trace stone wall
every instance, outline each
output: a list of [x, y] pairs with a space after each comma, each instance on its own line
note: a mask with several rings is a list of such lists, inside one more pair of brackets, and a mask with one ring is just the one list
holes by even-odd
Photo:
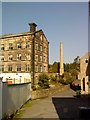
[[67, 86], [57, 86], [52, 88], [39, 90], [33, 91], [32, 90], [31, 98], [32, 100], [46, 97], [50, 95], [52, 95], [59, 92], [63, 92], [62, 91], [70, 89], [70, 85], [65, 85]]

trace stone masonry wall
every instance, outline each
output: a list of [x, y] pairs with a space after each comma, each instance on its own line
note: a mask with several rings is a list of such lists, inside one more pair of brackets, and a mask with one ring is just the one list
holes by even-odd
[[52, 88], [39, 90], [33, 91], [32, 90], [31, 99], [33, 100], [46, 97], [50, 95], [54, 94], [58, 92], [62, 92], [62, 91], [70, 89], [70, 85], [65, 85], [67, 86], [57, 86]]

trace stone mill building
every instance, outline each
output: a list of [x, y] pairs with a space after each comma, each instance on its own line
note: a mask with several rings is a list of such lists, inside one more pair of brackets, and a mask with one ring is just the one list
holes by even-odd
[[43, 72], [49, 73], [48, 72], [48, 64], [49, 60], [48, 55], [48, 49], [49, 43], [42, 29], [38, 30], [36, 30], [36, 26], [38, 26], [34, 23], [30, 23], [30, 32], [27, 32], [15, 34], [9, 34], [1, 36], [0, 37], [0, 72], [0, 77], [2, 77], [4, 81], [5, 80], [12, 80], [12, 83], [21, 83], [29, 81], [32, 81], [33, 84], [37, 84], [38, 80], [38, 75]]

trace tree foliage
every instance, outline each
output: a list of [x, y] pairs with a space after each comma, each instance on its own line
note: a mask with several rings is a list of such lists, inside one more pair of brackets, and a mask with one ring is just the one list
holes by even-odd
[[61, 78], [60, 77], [59, 82], [65, 85], [70, 84], [74, 81], [73, 80], [72, 76], [67, 76], [66, 79]]
[[49, 88], [49, 78], [47, 74], [43, 73], [42, 72], [39, 76], [38, 81], [39, 86], [43, 88]]
[[[64, 65], [64, 70], [65, 74], [64, 75], [66, 79], [66, 74], [68, 76], [72, 76], [74, 80], [75, 79], [76, 79], [80, 70], [80, 59], [78, 55], [74, 60], [73, 63], [66, 63], [62, 64]], [[51, 65], [49, 65], [49, 72], [52, 73], [59, 73], [60, 71], [59, 72], [60, 68], [60, 62], [55, 62]]]
[[55, 62], [51, 65], [49, 65], [49, 73], [59, 73], [59, 67], [60, 69], [59, 64], [61, 63], [57, 62]]
[[53, 75], [50, 77], [51, 81], [56, 82], [57, 80], [57, 75], [53, 76]]

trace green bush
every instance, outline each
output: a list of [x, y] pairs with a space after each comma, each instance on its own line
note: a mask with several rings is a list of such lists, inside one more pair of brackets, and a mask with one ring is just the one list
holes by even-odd
[[67, 80], [65, 80], [61, 78], [60, 77], [59, 82], [65, 85], [70, 84], [74, 81], [73, 80], [71, 76], [69, 76], [65, 79]]
[[64, 80], [61, 78], [59, 80], [60, 83], [65, 84]]
[[70, 76], [68, 76], [65, 81], [65, 84], [71, 84], [73, 82], [73, 78]]
[[39, 76], [38, 81], [39, 86], [45, 89], [45, 88], [49, 88], [49, 78], [47, 74], [43, 73], [42, 72]]
[[57, 76], [51, 76], [51, 81], [55, 81], [54, 82], [57, 80]]

